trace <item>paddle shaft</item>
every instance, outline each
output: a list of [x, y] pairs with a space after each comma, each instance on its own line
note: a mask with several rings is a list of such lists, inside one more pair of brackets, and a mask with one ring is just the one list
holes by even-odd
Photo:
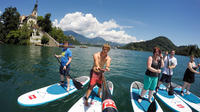
[[117, 108], [114, 101], [112, 100], [112, 96], [108, 87], [106, 83], [106, 78], [104, 76], [104, 72], [102, 72], [102, 76], [103, 90], [103, 95], [102, 102], [103, 100], [102, 105], [102, 112], [118, 112]]

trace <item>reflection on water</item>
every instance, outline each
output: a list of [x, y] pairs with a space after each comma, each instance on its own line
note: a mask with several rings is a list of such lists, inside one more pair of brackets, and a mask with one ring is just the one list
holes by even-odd
[[[7, 105], [3, 107], [3, 110], [9, 111], [18, 112], [55, 112], [55, 111], [60, 112], [67, 111], [78, 99], [84, 95], [86, 88], [62, 99], [55, 101], [51, 103], [40, 106], [34, 107], [22, 107], [17, 104], [17, 99], [20, 95], [33, 90], [55, 83], [59, 81], [59, 73], [58, 71], [59, 65], [57, 61], [54, 57], [54, 54], [58, 54], [61, 53], [61, 48], [50, 47], [28, 46], [4, 45], [5, 46], [0, 45], [0, 95], [0, 105]], [[111, 66], [111, 71], [105, 74], [107, 79], [112, 81], [114, 85], [114, 99], [118, 108], [120, 112], [128, 112], [132, 111], [130, 99], [129, 87], [132, 82], [136, 80], [143, 82], [143, 79], [146, 68], [146, 61], [149, 55], [153, 54], [149, 52], [142, 52], [126, 50], [112, 49], [109, 53], [112, 59]], [[90, 70], [93, 64], [93, 60], [92, 55], [96, 52], [101, 50], [101, 48], [91, 47], [84, 49], [78, 47], [71, 49], [73, 53], [73, 58], [70, 72], [72, 76], [76, 77], [84, 75], [89, 75]], [[178, 61], [178, 65], [175, 70], [174, 75], [172, 80], [179, 84], [183, 84], [182, 80], [189, 58], [182, 56], [176, 56]], [[197, 86], [200, 85], [200, 76], [196, 75], [196, 79], [195, 83], [191, 86], [191, 91], [197, 95], [200, 95], [200, 88]]]

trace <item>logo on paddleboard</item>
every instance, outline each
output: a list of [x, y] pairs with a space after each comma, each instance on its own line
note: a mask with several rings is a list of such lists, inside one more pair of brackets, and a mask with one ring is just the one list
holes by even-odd
[[29, 95], [31, 96], [28, 96], [30, 100], [38, 98], [34, 95]]
[[117, 109], [117, 108], [113, 100], [109, 99], [107, 99], [103, 101], [103, 105], [102, 110], [103, 110], [110, 107], [113, 108]]

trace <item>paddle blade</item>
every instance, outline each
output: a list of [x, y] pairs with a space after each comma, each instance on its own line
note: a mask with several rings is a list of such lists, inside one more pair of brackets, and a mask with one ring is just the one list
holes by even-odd
[[152, 103], [150, 105], [147, 111], [148, 112], [156, 112], [156, 103], [155, 98]]
[[83, 85], [79, 82], [74, 79], [72, 79], [74, 85], [78, 90], [83, 89]]

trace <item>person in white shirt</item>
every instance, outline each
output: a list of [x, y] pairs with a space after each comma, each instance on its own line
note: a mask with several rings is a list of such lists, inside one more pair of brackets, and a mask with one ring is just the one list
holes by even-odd
[[167, 82], [167, 87], [169, 87], [170, 82], [171, 84], [171, 79], [173, 74], [173, 70], [177, 65], [177, 60], [174, 56], [175, 54], [175, 50], [172, 50], [170, 54], [170, 56], [168, 56], [168, 51], [165, 52], [165, 55], [163, 59], [164, 61], [164, 68], [162, 74], [162, 76], [160, 80], [156, 89], [157, 92], [158, 90], [160, 85], [165, 82], [166, 84]]

